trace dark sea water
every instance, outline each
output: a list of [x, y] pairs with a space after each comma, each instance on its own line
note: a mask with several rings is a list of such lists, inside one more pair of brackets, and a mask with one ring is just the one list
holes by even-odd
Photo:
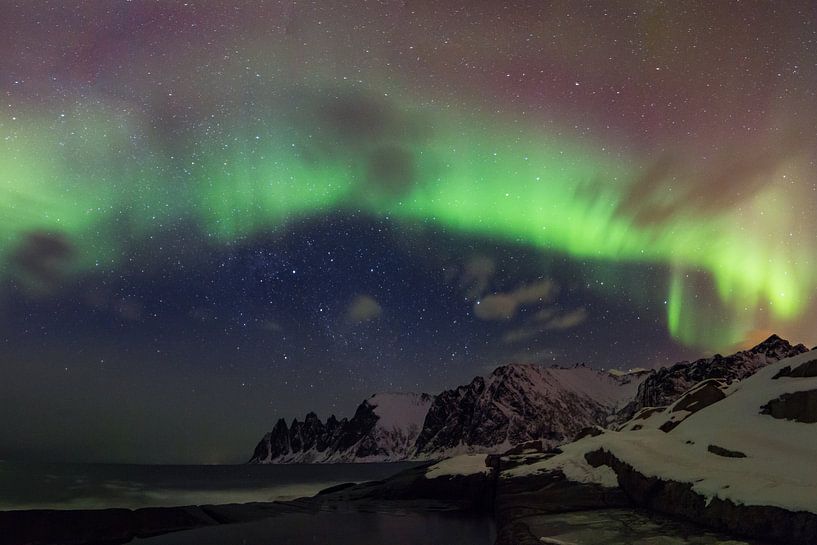
[[267, 465], [185, 466], [81, 464], [37, 464], [0, 462], [0, 510], [37, 509], [87, 509], [120, 507], [129, 508], [254, 502], [292, 499], [312, 495], [324, 488], [346, 482], [359, 482], [381, 479], [415, 465], [411, 463], [304, 465]]
[[[366, 464], [231, 466], [163, 466], [76, 464], [28, 464], [0, 462], [0, 510], [39, 509], [88, 509], [118, 507], [130, 508], [284, 500], [313, 495], [321, 489], [337, 484], [382, 479], [417, 464], [412, 463]], [[487, 517], [471, 517], [449, 512], [392, 511], [386, 512], [349, 512], [289, 513], [254, 522], [193, 529], [132, 541], [141, 545], [183, 544], [285, 545], [330, 544], [337, 545], [492, 545], [495, 535], [493, 522]]]
[[249, 545], [310, 545], [314, 544], [331, 545], [493, 545], [495, 537], [493, 521], [486, 517], [479, 518], [452, 513], [436, 512], [375, 513], [369, 512], [339, 513], [328, 512], [315, 514], [291, 514], [243, 524], [235, 524], [202, 528], [148, 538], [134, 540], [132, 545], [222, 545], [226, 544]]

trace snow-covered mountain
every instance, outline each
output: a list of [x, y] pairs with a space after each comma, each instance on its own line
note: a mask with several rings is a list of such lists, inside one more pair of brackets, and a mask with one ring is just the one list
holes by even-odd
[[636, 373], [616, 376], [582, 366], [566, 369], [531, 365], [513, 364], [500, 367], [486, 377], [477, 377], [470, 384], [432, 396], [425, 394], [376, 394], [363, 402], [351, 419], [337, 420], [333, 415], [324, 423], [313, 413], [309, 413], [303, 422], [295, 420], [289, 425], [282, 419], [259, 441], [250, 463], [308, 463], [425, 460], [462, 452], [499, 452], [513, 445], [534, 440], [543, 440], [546, 447], [567, 441], [585, 426], [604, 423], [605, 419], [632, 397], [641, 379]]
[[640, 380], [630, 375], [616, 376], [586, 367], [561, 368], [522, 364], [512, 364], [497, 368], [488, 377], [476, 377], [470, 384], [443, 392], [434, 398], [416, 443], [415, 457], [437, 458], [447, 455], [471, 452], [500, 452], [512, 446], [531, 441], [542, 441], [545, 448], [568, 440], [585, 427], [604, 424], [607, 417], [633, 396]]
[[428, 394], [398, 393], [383, 393], [374, 395], [362, 402], [351, 419], [344, 418], [339, 421], [331, 415], [325, 424], [313, 413], [308, 413], [303, 423], [295, 419], [289, 427], [283, 419], [279, 419], [272, 431], [266, 434], [256, 447], [250, 463], [311, 463], [389, 461], [404, 460], [409, 456], [421, 428], [432, 399]]
[[617, 420], [621, 422], [626, 421], [644, 407], [662, 407], [670, 405], [693, 386], [707, 379], [718, 379], [727, 383], [743, 379], [753, 374], [760, 368], [785, 358], [807, 352], [807, 348], [801, 344], [793, 345], [776, 335], [771, 336], [753, 348], [727, 356], [718, 354], [691, 362], [681, 362], [668, 367], [658, 369], [641, 383], [633, 400], [624, 407], [619, 414]]
[[436, 459], [463, 453], [498, 453], [523, 443], [536, 442], [537, 449], [546, 449], [570, 441], [584, 428], [624, 422], [649, 407], [665, 407], [677, 401], [685, 392], [702, 381], [713, 380], [712, 387], [721, 388], [751, 375], [764, 366], [807, 351], [804, 345], [792, 345], [775, 334], [757, 346], [726, 357], [719, 355], [656, 370], [637, 369], [629, 372], [596, 370], [582, 365], [564, 368], [527, 364], [510, 364], [499, 367], [487, 376], [477, 376], [470, 383], [435, 395], [390, 393], [374, 395], [360, 404], [352, 418], [339, 420], [332, 416], [324, 423], [312, 412], [301, 422], [296, 419], [289, 425], [282, 419], [259, 441], [250, 463], [299, 463], [362, 462]]

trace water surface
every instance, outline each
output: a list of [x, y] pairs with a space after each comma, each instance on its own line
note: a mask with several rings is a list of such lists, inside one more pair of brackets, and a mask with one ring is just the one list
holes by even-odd
[[208, 527], [157, 536], [152, 538], [133, 540], [132, 545], [219, 545], [230, 544], [253, 545], [438, 545], [493, 545], [495, 538], [494, 524], [488, 517], [474, 517], [448, 512], [369, 513], [364, 512], [346, 513], [322, 512], [315, 514], [291, 514], [248, 523]]
[[531, 530], [544, 544], [559, 545], [762, 545], [757, 541], [744, 541], [677, 520], [640, 510], [624, 509], [596, 510], [538, 516], [535, 522], [529, 525]]
[[283, 465], [130, 465], [96, 464], [45, 464], [1, 462], [0, 468], [0, 510], [37, 509], [76, 509], [162, 507], [188, 505], [258, 502], [292, 499], [312, 495], [324, 488], [346, 482], [359, 482], [382, 479], [417, 464], [410, 463]]

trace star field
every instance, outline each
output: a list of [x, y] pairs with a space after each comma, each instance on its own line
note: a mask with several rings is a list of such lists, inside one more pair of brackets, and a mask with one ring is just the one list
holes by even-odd
[[9, 416], [0, 435], [0, 456], [122, 461], [241, 461], [250, 443], [277, 416], [350, 414], [361, 398], [382, 390], [437, 392], [511, 360], [624, 368], [652, 366], [748, 344], [771, 331], [814, 344], [817, 206], [817, 14], [810, 2], [349, 2], [142, 2], [6, 2], [0, 22], [0, 344], [0, 410]]

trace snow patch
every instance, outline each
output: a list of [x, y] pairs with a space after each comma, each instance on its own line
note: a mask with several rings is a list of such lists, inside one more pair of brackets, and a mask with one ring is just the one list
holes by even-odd
[[447, 476], [465, 476], [479, 474], [487, 474], [489, 470], [485, 463], [486, 457], [484, 454], [465, 454], [445, 459], [429, 468], [425, 474], [425, 478], [432, 479]]
[[413, 425], [421, 429], [432, 400], [431, 396], [426, 394], [404, 393], [379, 393], [371, 396], [367, 401], [373, 408], [374, 412], [378, 417], [378, 426], [388, 430], [395, 428], [406, 429]]

